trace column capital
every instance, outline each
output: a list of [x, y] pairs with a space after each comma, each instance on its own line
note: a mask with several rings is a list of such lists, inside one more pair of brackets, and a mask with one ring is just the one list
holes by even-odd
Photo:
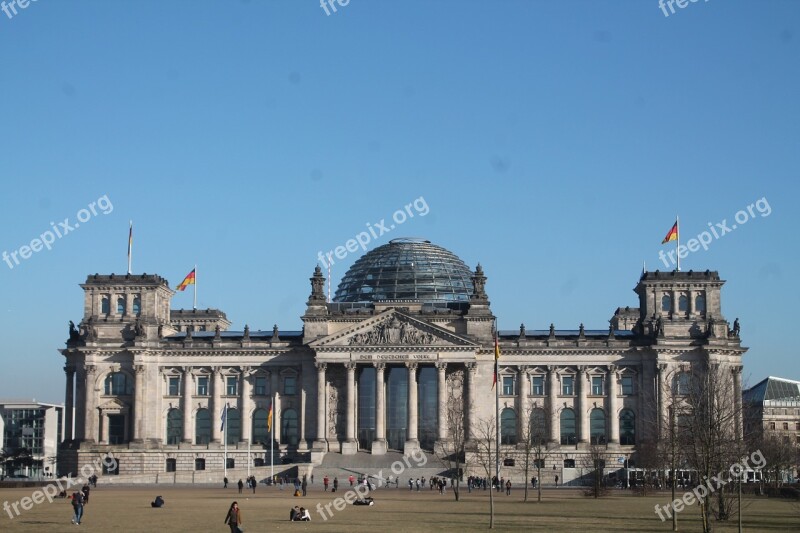
[[447, 363], [445, 362], [437, 362], [436, 361], [435, 366], [439, 371], [443, 371], [446, 370], [447, 366]]
[[610, 364], [606, 366], [609, 373], [615, 373], [618, 369], [617, 365], [613, 364]]
[[519, 373], [522, 374], [526, 374], [531, 368], [530, 366], [526, 365], [519, 365], [518, 368]]
[[656, 368], [657, 372], [661, 373], [666, 371], [668, 367], [669, 366], [665, 363], [657, 363]]
[[63, 369], [66, 375], [70, 376], [74, 374], [75, 373], [75, 369], [74, 365], [68, 365], [70, 364], [63, 366]]
[[385, 370], [386, 366], [386, 363], [384, 362], [377, 362], [373, 363], [373, 365], [376, 369], [377, 370], [381, 371]]
[[583, 365], [578, 365], [576, 368], [578, 373], [585, 373], [587, 369], [587, 366]]
[[740, 365], [735, 365], [731, 367], [731, 370], [732, 374], [737, 375], [742, 373], [743, 367]]
[[406, 362], [405, 365], [408, 369], [409, 371], [413, 371], [417, 369], [418, 368], [418, 364], [417, 362], [409, 361], [411, 362]]
[[188, 366], [183, 366], [179, 367], [181, 371], [185, 374], [191, 374], [194, 367]]
[[356, 369], [357, 365], [357, 363], [355, 362], [347, 362], [343, 364], [348, 371], [353, 371]]
[[84, 365], [84, 371], [87, 375], [95, 373], [97, 369], [95, 365], [93, 364], [88, 364]]
[[477, 363], [475, 362], [468, 362], [464, 364], [466, 368], [471, 374], [475, 372], [477, 368]]
[[145, 372], [146, 366], [143, 364], [137, 364], [135, 365], [134, 366], [134, 370], [137, 375], [139, 374], [143, 374]]
[[548, 365], [546, 366], [548, 373], [553, 374], [558, 374], [559, 367], [558, 367], [555, 365]]
[[327, 363], [323, 362], [314, 362], [315, 366], [318, 372], [325, 372], [327, 367]]

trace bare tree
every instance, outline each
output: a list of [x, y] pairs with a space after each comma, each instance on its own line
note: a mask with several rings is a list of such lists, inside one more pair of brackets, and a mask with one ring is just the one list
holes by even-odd
[[448, 430], [448, 438], [439, 442], [436, 451], [438, 457], [447, 467], [455, 481], [453, 493], [456, 501], [460, 500], [460, 483], [463, 473], [467, 468], [466, 443], [467, 439], [466, 416], [469, 410], [465, 405], [463, 378], [463, 373], [453, 373], [447, 381], [446, 422]]
[[545, 410], [535, 402], [528, 405], [522, 415], [527, 423], [521, 424], [520, 439], [518, 455], [522, 459], [523, 463], [525, 486], [524, 501], [528, 501], [529, 492], [528, 487], [530, 472], [535, 469], [537, 480], [537, 502], [541, 502], [542, 496], [541, 470], [547, 457], [551, 455], [552, 450], [547, 448], [547, 443], [549, 436], [549, 430], [548, 417]]
[[731, 517], [734, 505], [738, 500], [732, 486], [726, 484], [730, 467], [739, 461], [743, 453], [740, 436], [737, 430], [742, 422], [741, 404], [736, 397], [733, 376], [728, 365], [710, 363], [695, 368], [689, 373], [688, 388], [683, 381], [678, 382], [676, 394], [683, 397], [675, 406], [679, 438], [685, 451], [688, 464], [702, 479], [698, 481], [698, 487], [711, 487], [695, 492], [699, 505], [704, 533], [711, 532], [711, 517], [724, 521]]
[[[472, 435], [473, 437], [475, 462], [489, 480], [493, 479], [495, 475], [496, 457], [497, 421], [495, 416], [488, 419], [480, 419], [477, 423]], [[489, 492], [490, 514], [490, 519], [489, 528], [494, 529], [494, 486]]]
[[588, 452], [582, 456], [581, 461], [584, 470], [590, 472], [592, 484], [585, 494], [596, 498], [607, 495], [608, 491], [604, 481], [604, 474], [605, 466], [608, 455], [605, 445], [590, 444]]

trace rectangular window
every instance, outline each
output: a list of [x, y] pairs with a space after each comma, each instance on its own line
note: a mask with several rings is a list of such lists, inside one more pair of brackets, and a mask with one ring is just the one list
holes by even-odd
[[292, 376], [286, 376], [284, 379], [284, 395], [296, 395], [296, 377]]
[[570, 396], [574, 395], [574, 376], [563, 376], [562, 379], [562, 395], [566, 396]]
[[515, 390], [514, 384], [515, 381], [513, 376], [503, 376], [502, 380], [502, 384], [503, 388], [502, 393], [504, 395], [510, 396], [515, 394]]
[[257, 376], [255, 380], [255, 395], [260, 396], [268, 396], [267, 385], [267, 378], [263, 376]]
[[237, 395], [237, 377], [233, 376], [227, 376], [226, 379], [226, 395], [233, 396]]
[[168, 394], [170, 396], [179, 396], [180, 386], [180, 377], [169, 377], [169, 381]]
[[209, 376], [199, 376], [197, 379], [197, 396], [209, 396]]
[[775, 422], [770, 422], [770, 426], [769, 426], [771, 430], [775, 430], [776, 429], [776, 425]]
[[534, 396], [544, 396], [544, 376], [533, 376], [531, 379], [531, 394]]
[[533, 467], [536, 468], [544, 469], [545, 467], [545, 463], [544, 459], [534, 459]]
[[633, 395], [634, 391], [633, 390], [633, 376], [623, 376], [621, 382], [622, 380], [622, 395]]
[[784, 422], [783, 425], [783, 429], [787, 431], [789, 430], [789, 424], [788, 422]]
[[603, 376], [592, 376], [591, 380], [592, 382], [592, 395], [597, 395], [595, 396], [603, 395]]
[[797, 422], [796, 425], [796, 431], [800, 431], [800, 422]]

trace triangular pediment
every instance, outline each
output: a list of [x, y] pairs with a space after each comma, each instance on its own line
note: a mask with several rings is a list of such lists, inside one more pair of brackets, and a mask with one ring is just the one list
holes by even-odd
[[128, 406], [123, 402], [117, 398], [113, 398], [109, 400], [98, 406], [99, 409], [103, 411], [118, 411], [127, 410]]
[[382, 313], [336, 333], [313, 341], [310, 346], [315, 348], [336, 347], [346, 347], [353, 348], [367, 346], [371, 347], [390, 346], [429, 346], [476, 347], [476, 344], [443, 328], [412, 317], [394, 309], [390, 309]]

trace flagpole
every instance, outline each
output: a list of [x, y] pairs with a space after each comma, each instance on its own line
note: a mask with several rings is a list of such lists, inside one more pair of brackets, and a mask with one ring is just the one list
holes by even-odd
[[223, 430], [224, 450], [224, 477], [227, 477], [227, 433], [228, 429], [227, 418], [227, 402], [224, 408], [223, 423], [224, 432]]
[[501, 386], [499, 372], [499, 359], [498, 355], [499, 345], [499, 339], [497, 325], [497, 320], [495, 317], [495, 374], [497, 382], [495, 388], [496, 409], [495, 414], [495, 427], [496, 439], [495, 462], [495, 472], [498, 484], [500, 479], [499, 472], [499, 460], [500, 432], [499, 415], [500, 397], [499, 390]]
[[130, 274], [132, 273], [132, 219], [129, 222], [129, 231], [128, 254], [128, 266], [127, 273]]
[[196, 270], [197, 268], [195, 263], [194, 270], [195, 277], [194, 282], [194, 299], [193, 310], [197, 310], [197, 274]]
[[251, 454], [251, 443], [249, 438], [248, 440], [248, 449], [247, 453], [248, 457], [247, 470], [247, 474], [248, 478], [250, 478], [250, 474]]
[[679, 218], [676, 214], [676, 246], [677, 266], [677, 270], [679, 273], [681, 269], [680, 266], [680, 257], [679, 253], [680, 241]]
[[274, 448], [273, 450], [274, 442], [274, 394], [272, 395], [270, 411], [272, 418], [270, 425], [270, 455], [271, 477], [271, 482], [274, 483]]

